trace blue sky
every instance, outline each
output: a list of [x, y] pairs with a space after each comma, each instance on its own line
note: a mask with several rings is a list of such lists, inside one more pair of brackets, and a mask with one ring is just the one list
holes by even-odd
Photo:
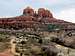
[[36, 10], [41, 7], [49, 9], [53, 14], [54, 16], [55, 17], [59, 19], [62, 19], [67, 21], [74, 22], [75, 24], [75, 0], [0, 0], [0, 17], [5, 17], [18, 16], [22, 14], [22, 10], [28, 6], [32, 7], [33, 8]]

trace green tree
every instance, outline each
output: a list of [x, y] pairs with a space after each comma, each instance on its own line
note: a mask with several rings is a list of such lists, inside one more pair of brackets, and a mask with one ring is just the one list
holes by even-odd
[[60, 25], [50, 24], [48, 26], [48, 30], [60, 29], [62, 27]]

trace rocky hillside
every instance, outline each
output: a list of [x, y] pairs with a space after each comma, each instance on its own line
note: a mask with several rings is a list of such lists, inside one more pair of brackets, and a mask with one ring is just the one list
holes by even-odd
[[[43, 8], [39, 8], [38, 11], [33, 11], [35, 10], [29, 7], [28, 7], [23, 10], [23, 14], [20, 16], [9, 18], [0, 18], [0, 55], [3, 56], [1, 55], [8, 56], [75, 56], [75, 24], [70, 22], [65, 22], [67, 21], [57, 19], [53, 17], [52, 13], [48, 10]], [[7, 51], [9, 52], [6, 52]]]

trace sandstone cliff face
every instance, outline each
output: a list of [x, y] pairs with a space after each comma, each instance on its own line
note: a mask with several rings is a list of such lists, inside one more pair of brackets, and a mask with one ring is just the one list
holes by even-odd
[[[73, 28], [74, 29], [75, 28], [73, 23], [67, 22], [63, 20], [59, 20], [53, 17], [52, 13], [48, 10], [43, 8], [39, 8], [36, 14], [36, 11], [33, 11], [35, 10], [29, 7], [25, 8], [23, 11], [23, 15], [15, 17], [9, 18], [0, 18], [0, 28], [7, 28], [12, 29], [10, 28], [16, 29], [29, 28], [36, 28], [37, 26], [38, 25], [39, 26], [39, 23], [43, 29], [45, 26], [47, 29], [47, 26], [45, 24], [49, 25], [50, 24], [59, 25], [63, 27], [63, 29], [67, 28], [71, 28], [70, 29]], [[45, 25], [43, 28], [42, 24], [43, 24]], [[36, 26], [34, 26], [35, 24]], [[71, 26], [72, 26], [73, 27], [71, 27]], [[39, 28], [40, 28], [41, 27], [39, 27]]]

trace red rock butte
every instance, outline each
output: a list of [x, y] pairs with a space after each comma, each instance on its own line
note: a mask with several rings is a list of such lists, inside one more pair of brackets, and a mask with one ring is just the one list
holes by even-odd
[[[16, 29], [29, 28], [39, 28], [37, 27], [42, 28], [46, 27], [45, 26], [45, 25], [52, 24], [60, 25], [64, 27], [65, 28], [69, 28], [73, 29], [71, 28], [75, 28], [74, 25], [75, 27], [75, 24], [70, 22], [65, 22], [67, 21], [57, 19], [53, 17], [52, 13], [48, 10], [43, 8], [39, 8], [38, 11], [33, 11], [35, 10], [29, 7], [28, 7], [23, 10], [23, 14], [22, 15], [10, 18], [0, 18], [0, 28], [9, 28], [10, 29], [11, 28]], [[36, 14], [36, 12], [37, 12], [37, 13]], [[72, 26], [73, 26], [74, 27], [72, 27]]]

